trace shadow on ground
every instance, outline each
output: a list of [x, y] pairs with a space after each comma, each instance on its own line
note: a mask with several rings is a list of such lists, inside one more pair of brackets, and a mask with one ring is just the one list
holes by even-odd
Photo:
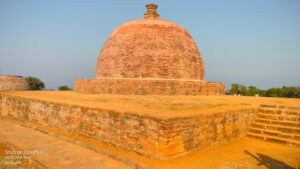
[[258, 166], [262, 165], [269, 169], [296, 169], [288, 165], [283, 162], [270, 157], [266, 155], [259, 153], [255, 153], [258, 155], [256, 156], [248, 151], [246, 150], [244, 150], [245, 154], [247, 154], [251, 156], [257, 160], [259, 161]]

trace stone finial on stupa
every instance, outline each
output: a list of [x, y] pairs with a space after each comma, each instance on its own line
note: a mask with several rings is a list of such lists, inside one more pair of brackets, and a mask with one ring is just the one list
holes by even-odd
[[144, 15], [144, 18], [159, 18], [159, 14], [157, 14], [157, 10], [158, 6], [155, 4], [147, 4], [146, 7], [147, 7], [147, 11]]

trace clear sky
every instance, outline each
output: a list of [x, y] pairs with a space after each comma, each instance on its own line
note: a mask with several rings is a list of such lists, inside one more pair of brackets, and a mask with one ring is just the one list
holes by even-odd
[[254, 85], [263, 89], [274, 87], [289, 86], [300, 86], [300, 0], [187, 0], [183, 1], [165, 0], [157, 1], [141, 0], [57, 0], [46, 1], [36, 0], [0, 0], [0, 74], [31, 76], [37, 77], [44, 81], [47, 89], [56, 89], [61, 85], [67, 85], [73, 88], [75, 79], [88, 78], [95, 78], [97, 56], [106, 40], [115, 28], [128, 21], [141, 18], [146, 10], [145, 4], [153, 2], [159, 5], [158, 12], [162, 18], [175, 22], [188, 30], [196, 42], [203, 56], [207, 81], [224, 82], [228, 89], [232, 83], [240, 83], [246, 85]]

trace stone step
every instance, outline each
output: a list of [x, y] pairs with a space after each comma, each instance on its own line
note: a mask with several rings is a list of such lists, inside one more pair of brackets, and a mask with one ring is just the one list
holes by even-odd
[[253, 120], [256, 122], [258, 122], [268, 124], [278, 125], [285, 126], [295, 127], [300, 129], [300, 122], [287, 121], [283, 120], [274, 120], [262, 118], [257, 117]]
[[262, 129], [266, 129], [275, 130], [286, 133], [300, 134], [300, 128], [298, 127], [292, 127], [279, 125], [269, 124], [257, 122], [253, 121], [251, 125], [249, 126]]
[[263, 130], [263, 129], [253, 127], [249, 127], [249, 132], [252, 133], [266, 135], [270, 136], [274, 136], [279, 137], [285, 139], [297, 140], [300, 141], [300, 134], [294, 134], [281, 132], [276, 130], [266, 129]]
[[264, 129], [253, 127], [249, 127], [248, 132], [254, 133], [257, 134], [262, 134], [263, 130]]
[[259, 108], [258, 111], [259, 113], [270, 114], [281, 115], [285, 115], [298, 116], [299, 118], [300, 114], [300, 111], [290, 110], [286, 110], [270, 109], [265, 109]]
[[270, 114], [260, 113], [260, 112], [256, 114], [256, 117], [261, 118], [274, 120], [278, 120], [291, 121], [300, 123], [300, 116], [290, 115], [282, 115], [274, 114]]
[[266, 105], [262, 104], [258, 107], [263, 108], [268, 108], [275, 109], [279, 106], [275, 105]]
[[291, 107], [274, 107], [276, 108], [272, 107], [261, 107], [257, 108], [260, 110], [264, 110], [279, 111], [288, 111], [299, 112], [300, 111], [300, 107], [293, 107], [295, 108]]
[[266, 127], [267, 126], [263, 123], [261, 123], [255, 122], [253, 121], [250, 126], [251, 127], [260, 128], [261, 129], [265, 129]]
[[261, 134], [254, 133], [248, 132], [247, 135], [248, 136], [260, 139], [264, 140], [265, 138], [265, 136]]
[[256, 138], [263, 139], [267, 141], [279, 142], [281, 143], [290, 144], [298, 146], [300, 146], [300, 141], [288, 139], [280, 138], [275, 136], [271, 136], [267, 135], [259, 134], [249, 132], [248, 131], [247, 136]]
[[300, 111], [300, 107], [290, 106], [271, 105], [260, 105], [259, 108], [263, 109], [280, 110], [297, 111]]

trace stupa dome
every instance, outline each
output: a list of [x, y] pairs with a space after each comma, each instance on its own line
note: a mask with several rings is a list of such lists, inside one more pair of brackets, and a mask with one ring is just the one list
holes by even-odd
[[98, 78], [146, 78], [169, 79], [185, 79], [204, 80], [204, 69], [202, 57], [198, 49], [196, 44], [191, 36], [184, 28], [173, 22], [155, 17], [146, 17], [144, 18], [131, 21], [124, 24], [115, 29], [104, 45], [98, 57], [96, 76]]
[[143, 19], [139, 19], [128, 22], [115, 29], [105, 43], [98, 57], [96, 72], [96, 79], [79, 79], [75, 80], [75, 91], [87, 93], [114, 94], [131, 94], [154, 95], [224, 95], [225, 87], [224, 83], [210, 82], [206, 82], [205, 78], [203, 60], [195, 42], [191, 36], [184, 28], [173, 22], [164, 19], [160, 19], [156, 11], [157, 5], [148, 3], [146, 12]]

